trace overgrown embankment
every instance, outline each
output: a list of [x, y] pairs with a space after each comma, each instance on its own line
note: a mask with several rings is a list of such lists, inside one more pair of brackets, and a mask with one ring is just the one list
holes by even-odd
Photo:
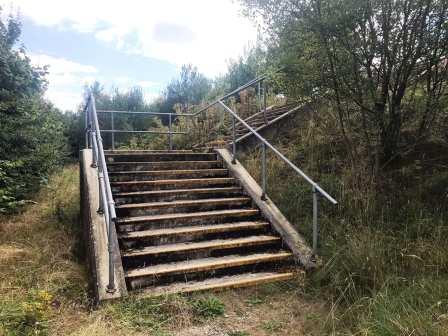
[[[328, 333], [340, 334], [387, 335], [448, 335], [448, 252], [445, 246], [448, 233], [447, 215], [448, 149], [445, 143], [433, 139], [404, 153], [391, 164], [382, 168], [380, 173], [373, 174], [369, 166], [369, 154], [365, 152], [353, 161], [345, 150], [345, 144], [337, 134], [337, 125], [325, 115], [317, 113], [300, 118], [286, 130], [281, 138], [271, 139], [283, 153], [323, 186], [340, 203], [335, 208], [322, 198], [320, 202], [320, 250], [323, 266], [307, 278], [307, 290], [322, 298], [329, 298], [330, 313], [324, 322]], [[311, 240], [312, 206], [311, 188], [270, 152], [268, 158], [268, 193], [291, 222]], [[260, 149], [254, 149], [242, 159], [251, 173], [260, 178]], [[358, 152], [363, 153], [360, 145]]]

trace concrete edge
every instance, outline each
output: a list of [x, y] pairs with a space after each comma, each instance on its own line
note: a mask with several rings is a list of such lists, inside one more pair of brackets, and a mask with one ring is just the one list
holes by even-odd
[[316, 267], [316, 265], [312, 259], [312, 250], [302, 235], [300, 235], [297, 231], [276, 206], [271, 199], [267, 197], [265, 201], [261, 200], [262, 190], [258, 184], [242, 165], [237, 160], [235, 164], [232, 164], [232, 154], [226, 149], [214, 149], [217, 153], [229, 170], [232, 175], [239, 180], [244, 190], [250, 195], [265, 217], [269, 220], [275, 231], [279, 233], [283, 240], [293, 253], [296, 261], [303, 265], [307, 269]]
[[80, 166], [81, 208], [84, 237], [86, 242], [88, 266], [92, 281], [92, 285], [95, 302], [99, 303], [105, 300], [109, 300], [127, 296], [127, 291], [116, 231], [113, 229], [113, 253], [116, 291], [112, 293], [107, 292], [106, 287], [108, 283], [108, 267], [109, 259], [107, 243], [107, 233], [106, 224], [103, 217], [97, 213], [99, 199], [97, 169], [91, 167], [92, 157], [92, 149], [85, 149], [80, 152]]

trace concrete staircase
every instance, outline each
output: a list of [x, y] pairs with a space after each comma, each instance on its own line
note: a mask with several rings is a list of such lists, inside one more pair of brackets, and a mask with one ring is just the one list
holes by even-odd
[[106, 151], [106, 158], [117, 215], [116, 227], [126, 283], [129, 290], [142, 290], [148, 295], [247, 286], [292, 278], [295, 265], [293, 255], [269, 221], [265, 219], [253, 200], [244, 190], [239, 180], [231, 176], [228, 168], [215, 152], [169, 151]]
[[[302, 105], [298, 105], [297, 103], [291, 103], [280, 106], [272, 106], [266, 109], [266, 113], [263, 111], [258, 112], [245, 119], [244, 121], [257, 131], [261, 131], [268, 127], [289, 116], [290, 116], [301, 109]], [[239, 122], [235, 124], [236, 142], [239, 142], [253, 136], [253, 135], [244, 125]], [[232, 142], [232, 134], [224, 137], [227, 142]], [[228, 128], [232, 132], [231, 124]]]

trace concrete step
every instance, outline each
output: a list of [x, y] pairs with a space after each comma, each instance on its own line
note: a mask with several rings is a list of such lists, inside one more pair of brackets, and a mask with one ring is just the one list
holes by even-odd
[[217, 158], [217, 154], [212, 152], [213, 153], [205, 153], [183, 152], [176, 152], [168, 153], [170, 152], [142, 153], [132, 153], [130, 152], [125, 154], [107, 154], [106, 157], [107, 162], [137, 162], [141, 161], [146, 162], [154, 162], [177, 161], [215, 161]]
[[132, 162], [110, 162], [107, 164], [109, 172], [122, 171], [143, 171], [166, 170], [177, 170], [186, 169], [190, 170], [195, 169], [209, 169], [222, 168], [222, 162], [218, 160], [214, 161], [175, 161], [153, 162], [144, 162], [140, 161]]
[[122, 252], [122, 257], [127, 258], [142, 256], [157, 256], [162, 254], [181, 253], [186, 253], [197, 252], [203, 250], [210, 252], [216, 250], [248, 248], [257, 245], [267, 245], [277, 243], [281, 241], [280, 237], [271, 235], [258, 235], [232, 239], [219, 239], [207, 241], [195, 242], [179, 243], [153, 246], [149, 246], [142, 249], [126, 251]]
[[290, 272], [262, 272], [258, 273], [250, 273], [219, 277], [207, 279], [200, 281], [179, 282], [163, 286], [154, 286], [141, 291], [138, 295], [144, 297], [148, 297], [166, 295], [178, 293], [186, 293], [198, 291], [213, 290], [218, 290], [254, 286], [272, 282], [289, 280], [294, 277], [294, 273]]
[[202, 169], [180, 170], [166, 170], [144, 171], [118, 171], [112, 172], [109, 174], [111, 182], [115, 182], [119, 181], [123, 182], [128, 181], [146, 181], [162, 179], [190, 179], [195, 178], [218, 177], [224, 177], [228, 176], [228, 169], [217, 169]]
[[118, 218], [117, 223], [120, 232], [127, 232], [131, 231], [144, 230], [150, 228], [162, 228], [192, 225], [200, 225], [238, 221], [248, 221], [257, 219], [260, 212], [258, 209], [231, 209], [227, 210], [221, 210], [187, 213], [167, 214], [161, 215], [143, 216], [124, 218]]
[[193, 237], [197, 239], [198, 236], [203, 236], [207, 234], [215, 234], [220, 233], [227, 234], [230, 232], [247, 231], [251, 231], [269, 228], [270, 224], [264, 221], [251, 221], [247, 222], [239, 222], [208, 225], [192, 226], [169, 228], [147, 230], [130, 232], [119, 234], [119, 240], [134, 240], [152, 238], [166, 238], [182, 236]]
[[247, 207], [251, 205], [251, 198], [246, 196], [244, 197], [218, 198], [195, 200], [183, 200], [167, 202], [154, 202], [146, 203], [124, 204], [116, 207], [117, 215], [121, 217], [152, 215], [194, 211], [202, 211], [224, 209], [230, 209], [240, 207]]
[[166, 180], [144, 181], [111, 182], [112, 191], [115, 192], [146, 191], [177, 189], [181, 189], [211, 187], [223, 187], [235, 185], [236, 181], [234, 178], [226, 177], [224, 178], [214, 178], [192, 179], [176, 179]]
[[117, 149], [113, 150], [104, 150], [105, 155], [112, 154], [121, 154], [125, 155], [130, 154], [137, 154], [158, 153], [193, 153], [193, 150], [167, 150], [130, 150], [126, 149], [122, 150]]
[[199, 272], [243, 266], [269, 262], [277, 262], [286, 260], [292, 258], [292, 252], [281, 251], [274, 253], [260, 253], [243, 256], [239, 255], [234, 255], [219, 257], [214, 257], [176, 262], [151, 266], [128, 270], [124, 275], [128, 278], [145, 277], [149, 276], [152, 277]]
[[164, 202], [165, 201], [188, 200], [209, 198], [228, 197], [234, 197], [243, 195], [243, 189], [238, 186], [231, 186], [233, 187], [205, 188], [179, 189], [167, 190], [146, 191], [128, 192], [114, 193], [114, 199], [117, 205], [121, 204], [136, 203], [140, 203], [158, 201]]

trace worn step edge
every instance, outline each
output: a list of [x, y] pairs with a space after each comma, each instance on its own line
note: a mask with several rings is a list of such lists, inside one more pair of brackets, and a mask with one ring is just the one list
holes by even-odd
[[107, 162], [107, 165], [139, 165], [143, 164], [154, 165], [163, 165], [168, 164], [166, 165], [185, 164], [195, 164], [210, 163], [208, 164], [217, 163], [222, 163], [218, 160], [187, 160], [185, 161], [121, 161]]
[[239, 288], [258, 285], [271, 282], [280, 281], [284, 281], [292, 279], [294, 277], [294, 273], [289, 272], [285, 273], [279, 273], [265, 272], [263, 273], [251, 273], [233, 276], [228, 276], [200, 281], [181, 283], [176, 283], [165, 286], [158, 286], [138, 291], [137, 295], [141, 297], [148, 297], [166, 295], [180, 293], [188, 293], [197, 291], [214, 290], [218, 290], [234, 288]]
[[230, 183], [236, 181], [234, 178], [200, 178], [198, 179], [175, 179], [159, 180], [143, 181], [139, 181], [111, 182], [111, 186], [139, 185], [161, 185], [180, 184], [184, 184], [209, 183], [207, 182], [214, 183]]
[[230, 209], [228, 210], [220, 210], [200, 212], [183, 213], [167, 214], [158, 215], [142, 216], [129, 217], [123, 218], [118, 218], [117, 221], [118, 224], [123, 224], [143, 222], [147, 222], [163, 220], [169, 220], [193, 218], [207, 218], [217, 216], [253, 215], [259, 214], [259, 209]]
[[245, 256], [235, 255], [226, 256], [183, 261], [146, 267], [130, 270], [125, 273], [125, 277], [132, 278], [146, 276], [161, 276], [171, 274], [175, 274], [199, 272], [234, 267], [285, 260], [292, 257], [292, 252], [281, 251], [276, 253], [259, 253]]
[[222, 224], [189, 226], [185, 227], [170, 228], [147, 230], [137, 231], [125, 233], [119, 235], [119, 239], [125, 240], [126, 239], [133, 239], [157, 237], [162, 237], [179, 235], [183, 234], [187, 235], [198, 234], [217, 233], [226, 232], [246, 230], [254, 230], [259, 229], [270, 226], [269, 222], [257, 221], [252, 222], [244, 222], [226, 223]]
[[228, 173], [228, 169], [218, 168], [214, 168], [216, 169], [193, 169], [181, 170], [183, 169], [177, 170], [160, 170], [138, 171], [118, 171], [110, 172], [109, 175], [134, 175], [132, 174], [141, 175], [163, 175], [180, 174], [184, 174], [207, 173]]
[[135, 250], [127, 252], [122, 252], [122, 257], [131, 257], [162, 254], [204, 250], [209, 250], [226, 249], [237, 248], [247, 246], [261, 245], [271, 243], [278, 242], [281, 237], [268, 235], [259, 235], [255, 236], [232, 239], [219, 239], [206, 241], [170, 244], [146, 247], [140, 250]]
[[201, 205], [205, 204], [210, 205], [218, 205], [227, 204], [232, 205], [239, 204], [243, 204], [251, 201], [251, 198], [246, 196], [246, 197], [220, 198], [214, 198], [194, 200], [185, 200], [162, 202], [134, 203], [116, 206], [116, 209], [155, 209], [167, 207], [188, 206]]
[[185, 189], [159, 190], [151, 191], [142, 191], [128, 192], [114, 193], [115, 197], [139, 196], [152, 195], [166, 195], [170, 194], [189, 193], [200, 193], [198, 194], [205, 193], [221, 192], [232, 191], [240, 191], [244, 190], [240, 187], [220, 187], [216, 188], [207, 188]]
[[175, 151], [171, 152], [167, 151], [162, 151], [156, 152], [150, 151], [148, 152], [134, 152], [112, 153], [105, 153], [107, 157], [111, 157], [134, 156], [170, 156], [174, 157], [179, 156], [205, 156], [214, 157], [215, 153], [209, 152], [203, 152], [181, 151]]

